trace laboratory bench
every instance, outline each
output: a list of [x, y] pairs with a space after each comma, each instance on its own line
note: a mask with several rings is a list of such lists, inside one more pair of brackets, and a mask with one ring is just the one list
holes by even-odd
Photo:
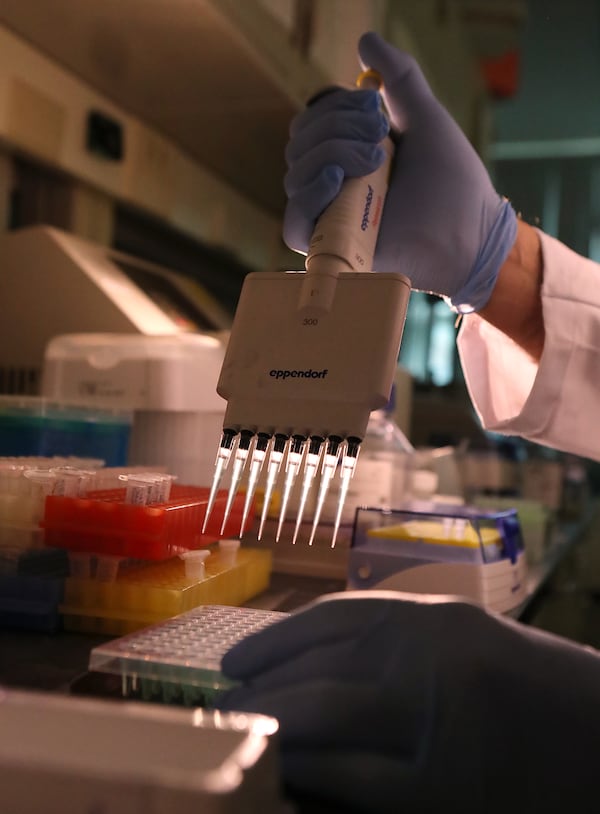
[[[121, 697], [120, 683], [112, 676], [88, 672], [88, 659], [92, 648], [117, 637], [65, 631], [53, 633], [0, 629], [0, 685], [19, 688], [98, 696]], [[551, 533], [551, 543], [542, 562], [528, 567], [527, 598], [508, 615], [527, 623], [535, 623], [536, 615], [546, 600], [551, 580], [564, 562], [590, 530], [595, 534], [596, 530], [592, 522], [598, 515], [598, 505], [595, 500], [589, 504], [579, 517], [557, 523]], [[298, 608], [323, 594], [345, 590], [345, 579], [331, 577], [315, 577], [276, 572], [271, 575], [269, 588], [245, 604], [250, 607], [289, 612]]]
[[[93, 675], [88, 672], [88, 660], [91, 649], [116, 637], [61, 631], [53, 633], [0, 629], [0, 685], [29, 689], [101, 696], [121, 696], [120, 683], [105, 675]], [[342, 579], [298, 576], [274, 573], [268, 590], [246, 604], [251, 607], [290, 612], [322, 594], [344, 590], [345, 584]]]
[[[119, 675], [88, 670], [91, 650], [111, 641], [115, 637], [61, 630], [54, 633], [0, 629], [0, 684], [10, 689], [40, 691], [62, 699], [67, 706], [64, 711], [73, 711], [75, 698], [123, 700], [123, 685]], [[556, 576], [584, 542], [593, 535], [600, 546], [600, 514], [593, 503], [578, 518], [557, 524], [553, 530], [546, 556], [542, 562], [529, 568], [527, 599], [509, 615], [526, 623], [536, 624], [539, 608], [544, 606]], [[320, 595], [345, 590], [345, 579], [330, 577], [309, 577], [276, 572], [271, 575], [269, 588], [245, 604], [249, 607], [269, 611], [293, 611]], [[281, 802], [287, 814], [349, 814], [344, 811], [311, 799], [290, 799], [284, 795]], [[139, 701], [147, 710], [160, 708], [146, 703], [152, 697]], [[600, 623], [600, 602], [593, 605]], [[43, 707], [47, 706], [48, 698], [44, 696]], [[576, 632], [571, 638], [581, 641]], [[130, 694], [127, 700], [136, 700]]]

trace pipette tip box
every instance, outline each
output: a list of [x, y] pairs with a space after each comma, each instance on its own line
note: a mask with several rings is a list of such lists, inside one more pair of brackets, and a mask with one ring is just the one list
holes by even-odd
[[122, 683], [122, 694], [127, 697], [141, 697], [148, 700], [196, 706], [212, 706], [217, 694], [234, 686], [234, 682], [222, 674], [221, 659], [232, 646], [243, 638], [285, 618], [288, 614], [283, 612], [241, 607], [208, 605], [200, 607], [169, 620], [98, 646], [91, 650], [88, 666], [89, 670], [118, 676]]
[[499, 612], [511, 611], [525, 599], [527, 584], [527, 566], [517, 510], [488, 511], [467, 506], [446, 507], [438, 507], [430, 511], [393, 510], [377, 508], [359, 508], [356, 512], [352, 541], [348, 561], [347, 588], [351, 590], [364, 589], [389, 589], [408, 592], [450, 594], [465, 596]]
[[36, 396], [4, 396], [0, 397], [0, 456], [43, 456], [68, 455], [99, 458], [110, 466], [122, 466], [126, 464], [133, 415], [131, 411], [66, 404]]

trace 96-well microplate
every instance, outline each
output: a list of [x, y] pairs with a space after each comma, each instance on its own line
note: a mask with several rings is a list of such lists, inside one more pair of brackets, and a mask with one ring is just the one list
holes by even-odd
[[251, 608], [213, 605], [204, 605], [161, 623], [145, 628], [94, 648], [90, 653], [89, 670], [121, 676], [123, 696], [141, 695], [144, 700], [162, 701], [202, 706], [210, 704], [216, 694], [236, 684], [221, 673], [221, 658], [238, 641], [286, 617], [288, 613]]

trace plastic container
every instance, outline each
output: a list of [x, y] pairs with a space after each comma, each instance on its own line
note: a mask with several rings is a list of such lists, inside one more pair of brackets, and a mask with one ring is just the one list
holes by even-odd
[[96, 407], [74, 406], [40, 397], [0, 396], [0, 456], [72, 456], [101, 459], [107, 466], [122, 466], [127, 462], [132, 416], [131, 411]]
[[[104, 581], [91, 577], [70, 577], [65, 580], [64, 600], [60, 608], [65, 629], [73, 631], [115, 636], [119, 636], [176, 616], [202, 605], [213, 604], [239, 606], [266, 590], [270, 582], [272, 558], [270, 552], [256, 548], [239, 550], [235, 563], [228, 562], [218, 550], [190, 552], [192, 564], [201, 568], [190, 568], [190, 557], [175, 558], [155, 563], [123, 565], [113, 581]], [[203, 563], [193, 562], [194, 555], [204, 555]]]
[[142, 704], [7, 689], [0, 694], [0, 782], [5, 813], [34, 814], [56, 812], [63, 814], [124, 814], [149, 814], [153, 812], [185, 814], [291, 814], [290, 806], [282, 797], [276, 741], [277, 723], [274, 718], [246, 713], [168, 708]]
[[108, 333], [58, 335], [48, 344], [45, 354], [43, 384], [45, 396], [72, 402], [85, 393], [86, 402], [99, 406], [132, 410], [134, 415], [130, 441], [128, 463], [135, 465], [163, 465], [182, 482], [203, 486], [211, 486], [215, 457], [221, 435], [226, 403], [215, 391], [225, 351], [224, 342], [213, 336], [189, 333], [166, 336]]
[[[221, 528], [227, 496], [225, 489], [219, 492], [204, 534], [202, 528], [208, 502], [209, 488], [180, 485], [173, 485], [169, 500], [163, 503], [144, 505], [126, 502], [126, 488], [92, 492], [81, 498], [50, 495], [46, 499], [44, 516], [40, 524], [45, 531], [45, 545], [98, 555], [147, 560], [160, 560], [175, 556], [188, 550], [202, 548], [223, 537], [239, 534], [245, 496], [241, 492], [234, 500], [232, 509], [222, 533]], [[244, 530], [249, 530], [255, 516], [252, 510], [248, 516]]]
[[[350, 483], [342, 515], [342, 524], [352, 524], [358, 506], [368, 506], [392, 508], [399, 508], [407, 497], [410, 479], [410, 471], [414, 449], [393, 419], [394, 391], [387, 407], [371, 412], [365, 436], [362, 442], [355, 471]], [[339, 478], [334, 477], [320, 518], [326, 523], [334, 520], [337, 509], [339, 493]]]
[[347, 589], [382, 589], [421, 593], [460, 595], [474, 600], [496, 611], [503, 612], [513, 609], [525, 599], [527, 588], [527, 564], [519, 521], [516, 510], [490, 511], [473, 507], [447, 507], [439, 505], [426, 512], [402, 510], [394, 511], [363, 507], [357, 511], [348, 563]]
[[243, 638], [289, 616], [283, 612], [215, 605], [206, 605], [179, 616], [167, 622], [152, 626], [99, 646], [90, 651], [89, 670], [117, 675], [122, 679], [123, 695], [137, 695], [143, 682], [154, 682], [155, 697], [165, 694], [169, 697], [178, 689], [184, 698], [197, 705], [209, 705], [217, 693], [236, 685], [233, 680], [221, 673], [221, 658], [232, 646]]

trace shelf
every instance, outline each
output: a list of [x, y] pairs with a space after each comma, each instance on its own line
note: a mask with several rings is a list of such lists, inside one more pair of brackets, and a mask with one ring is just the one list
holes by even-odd
[[126, 111], [169, 138], [183, 150], [266, 211], [280, 215], [285, 202], [282, 181], [285, 170], [284, 153], [290, 119], [312, 93], [327, 83], [323, 74], [292, 47], [287, 30], [256, 0], [168, 0], [105, 0], [101, 3], [61, 0], [41, 4], [36, 0], [4, 0], [0, 12], [1, 23]]

